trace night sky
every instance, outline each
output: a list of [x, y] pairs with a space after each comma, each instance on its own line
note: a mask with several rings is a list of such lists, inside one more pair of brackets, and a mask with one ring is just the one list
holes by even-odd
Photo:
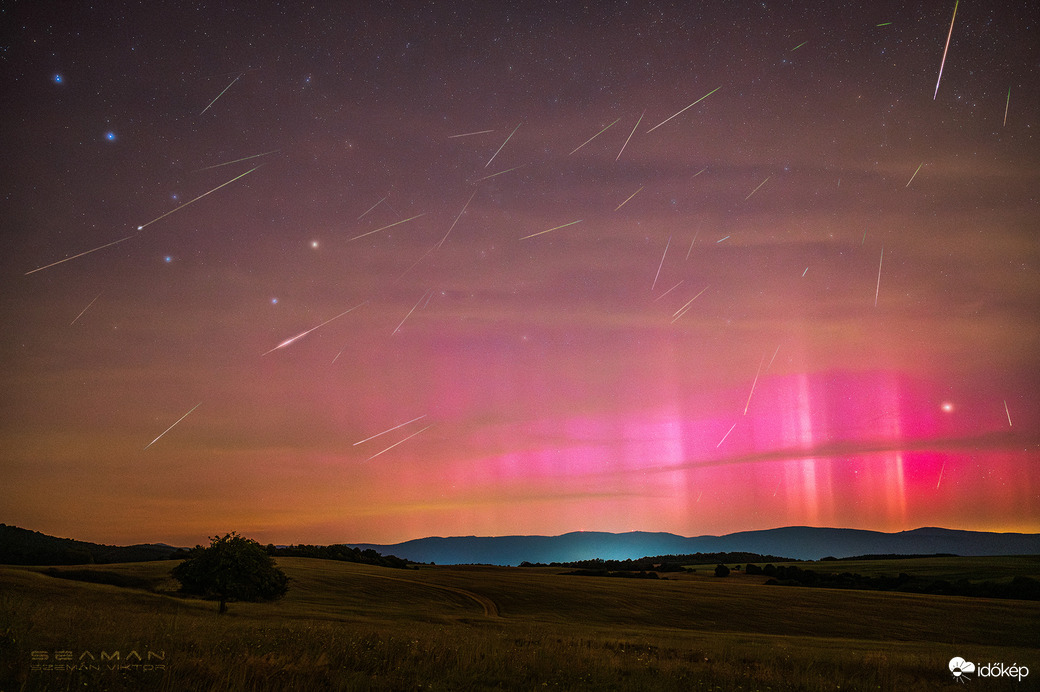
[[61, 3], [33, 0], [0, 8], [1, 180], [0, 197], [0, 521], [48, 533], [107, 543], [159, 542], [189, 546], [233, 529], [266, 543], [392, 542], [431, 535], [489, 535], [642, 530], [697, 536], [790, 525], [837, 526], [890, 531], [927, 527], [1040, 532], [1040, 13], [1034, 1], [896, 2], [732, 2], [390, 3]]

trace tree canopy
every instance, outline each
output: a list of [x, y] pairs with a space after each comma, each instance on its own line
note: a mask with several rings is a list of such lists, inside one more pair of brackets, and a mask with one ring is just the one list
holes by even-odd
[[190, 551], [186, 560], [172, 569], [172, 576], [179, 581], [183, 592], [219, 600], [219, 613], [226, 613], [228, 601], [257, 601], [277, 599], [286, 593], [288, 586], [288, 578], [275, 564], [273, 559], [258, 542], [232, 532], [220, 537], [212, 537], [210, 547], [197, 546]]

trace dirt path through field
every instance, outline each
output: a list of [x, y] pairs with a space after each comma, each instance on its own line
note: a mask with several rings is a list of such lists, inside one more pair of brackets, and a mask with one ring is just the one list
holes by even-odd
[[476, 602], [482, 606], [485, 616], [492, 618], [501, 618], [497, 604], [489, 597], [470, 591], [459, 588], [422, 581], [365, 572], [364, 573], [358, 572], [366, 576], [394, 580], [455, 593], [466, 597]]

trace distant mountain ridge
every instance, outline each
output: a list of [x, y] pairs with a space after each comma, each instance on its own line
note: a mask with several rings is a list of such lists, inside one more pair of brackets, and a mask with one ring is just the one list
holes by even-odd
[[169, 559], [179, 548], [163, 544], [141, 544], [130, 546], [111, 546], [51, 536], [42, 533], [0, 523], [0, 564], [35, 565], [66, 565], [122, 563]]
[[558, 536], [430, 537], [393, 544], [346, 544], [352, 547], [393, 554], [410, 561], [443, 564], [474, 564], [517, 565], [524, 561], [535, 563], [566, 562], [599, 558], [606, 560], [637, 559], [654, 555], [730, 552], [747, 552], [788, 556], [795, 559], [814, 560], [829, 556], [836, 558], [875, 554], [924, 554], [947, 553], [963, 556], [1002, 555], [1040, 555], [1040, 534], [980, 532], [929, 527], [893, 533], [854, 529], [811, 527], [785, 527], [715, 536], [684, 537], [669, 533], [633, 532], [622, 533], [572, 532]]

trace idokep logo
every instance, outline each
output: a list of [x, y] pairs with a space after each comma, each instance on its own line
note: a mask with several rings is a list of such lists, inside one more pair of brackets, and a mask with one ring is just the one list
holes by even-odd
[[975, 664], [967, 661], [960, 657], [954, 657], [949, 662], [948, 667], [955, 679], [962, 682], [966, 679], [971, 679], [966, 675], [969, 673], [974, 673], [976, 669]]
[[1019, 682], [1030, 673], [1027, 666], [1018, 666], [1016, 662], [1009, 666], [1003, 663], [994, 663], [976, 664], [959, 657], [954, 657], [949, 662], [948, 666], [951, 673], [957, 681], [962, 682], [971, 679], [968, 673], [974, 673], [981, 678], [996, 678], [1005, 677], [1016, 678]]

